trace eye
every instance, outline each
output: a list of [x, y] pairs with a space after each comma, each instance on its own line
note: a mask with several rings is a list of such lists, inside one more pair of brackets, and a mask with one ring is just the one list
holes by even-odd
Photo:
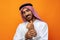
[[25, 11], [29, 12], [31, 10], [28, 9]]
[[25, 11], [22, 11], [22, 14], [25, 14]]
[[25, 12], [24, 10], [23, 15]]

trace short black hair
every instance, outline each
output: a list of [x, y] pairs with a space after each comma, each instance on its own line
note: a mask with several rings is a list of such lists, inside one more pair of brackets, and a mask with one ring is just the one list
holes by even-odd
[[22, 7], [23, 8], [25, 6], [34, 6], [30, 3], [28, 3], [21, 5], [19, 8], [20, 11]]

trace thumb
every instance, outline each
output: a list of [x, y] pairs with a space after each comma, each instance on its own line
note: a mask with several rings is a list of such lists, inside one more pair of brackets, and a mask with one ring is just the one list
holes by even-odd
[[33, 24], [33, 21], [31, 19], [30, 23]]

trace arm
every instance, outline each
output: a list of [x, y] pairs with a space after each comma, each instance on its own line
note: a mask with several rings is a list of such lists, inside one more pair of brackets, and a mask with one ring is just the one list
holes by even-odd
[[36, 38], [39, 40], [48, 40], [48, 27], [46, 23], [44, 23], [43, 26], [42, 30], [39, 32], [39, 36]]
[[24, 40], [24, 37], [22, 37], [22, 29], [20, 24], [19, 24], [15, 34], [13, 40]]

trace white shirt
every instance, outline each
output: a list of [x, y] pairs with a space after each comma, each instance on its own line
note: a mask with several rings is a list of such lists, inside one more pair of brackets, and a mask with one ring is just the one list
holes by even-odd
[[[33, 21], [34, 27], [37, 33], [37, 36], [32, 38], [34, 39], [32, 40], [48, 40], [48, 27], [46, 23], [42, 21], [38, 20], [36, 20], [34, 22]], [[26, 27], [28, 23], [29, 22], [25, 22], [18, 25], [18, 26], [15, 34], [13, 40], [25, 40], [25, 35], [28, 30]]]

